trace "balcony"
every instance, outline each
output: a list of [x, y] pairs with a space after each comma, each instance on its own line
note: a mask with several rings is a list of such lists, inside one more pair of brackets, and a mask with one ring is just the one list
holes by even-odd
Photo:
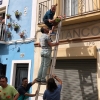
[[6, 35], [5, 31], [6, 29], [6, 25], [4, 25], [0, 24], [0, 44], [6, 44]]
[[[41, 2], [39, 4], [39, 13], [38, 20], [38, 24], [40, 27], [43, 26], [43, 22], [42, 20], [44, 15], [47, 10], [49, 10], [52, 4], [58, 3], [57, 11], [56, 16], [59, 15], [66, 15], [66, 19], [64, 19], [62, 25], [67, 25], [79, 23], [85, 22], [89, 21], [98, 20], [100, 19], [100, 0], [45, 0], [47, 1]], [[56, 1], [55, 3], [54, 1], [55, 1]]]

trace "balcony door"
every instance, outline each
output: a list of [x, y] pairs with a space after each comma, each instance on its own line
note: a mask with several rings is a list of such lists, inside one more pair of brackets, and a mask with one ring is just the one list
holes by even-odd
[[64, 0], [64, 13], [67, 17], [74, 16], [78, 14], [78, 0]]

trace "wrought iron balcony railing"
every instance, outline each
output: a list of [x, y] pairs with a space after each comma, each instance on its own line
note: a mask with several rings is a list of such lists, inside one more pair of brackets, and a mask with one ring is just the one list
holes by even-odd
[[42, 19], [43, 21], [43, 17], [47, 10], [48, 11], [51, 7], [52, 4], [53, 6], [53, 1], [55, 0], [47, 0], [43, 2], [40, 2], [39, 5], [39, 11], [38, 24], [43, 22]]
[[5, 24], [1, 25], [3, 24], [0, 24], [0, 41], [6, 41], [6, 25]]
[[[60, 11], [62, 12], [62, 15], [66, 15], [66, 18], [76, 17], [77, 16], [81, 16], [92, 13], [99, 12], [100, 10], [100, 0], [62, 0], [61, 4], [59, 4], [63, 6], [60, 7]], [[43, 2], [40, 2], [39, 5], [39, 11], [38, 24], [39, 24], [43, 23], [42, 18], [43, 20], [43, 17], [47, 10], [49, 10], [51, 8], [51, 4], [52, 5], [54, 0], [47, 0]]]

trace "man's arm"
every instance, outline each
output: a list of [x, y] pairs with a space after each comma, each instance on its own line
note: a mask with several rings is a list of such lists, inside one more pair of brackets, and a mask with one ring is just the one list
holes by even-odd
[[57, 43], [53, 43], [48, 41], [48, 44], [51, 46], [55, 46], [60, 44], [56, 42]]
[[53, 19], [48, 19], [49, 23], [52, 23], [56, 20]]
[[17, 100], [19, 96], [19, 94], [17, 90], [12, 86], [11, 85], [12, 94], [14, 97], [14, 99], [12, 100]]
[[13, 100], [17, 100], [19, 96], [19, 93], [17, 93], [14, 98]]
[[32, 97], [36, 96], [36, 94], [32, 94], [26, 93], [23, 95], [27, 96]]
[[33, 86], [36, 82], [36, 79], [34, 79], [32, 83]]
[[26, 93], [23, 95], [31, 97], [37, 96], [36, 95], [38, 91], [36, 91], [35, 94], [32, 94]]
[[59, 79], [56, 75], [52, 75], [53, 78], [57, 80], [60, 85], [62, 85], [62, 83], [61, 79]]

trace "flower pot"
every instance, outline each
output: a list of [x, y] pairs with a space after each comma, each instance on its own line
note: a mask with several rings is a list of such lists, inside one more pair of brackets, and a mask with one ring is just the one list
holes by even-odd
[[9, 29], [11, 26], [11, 25], [7, 25]]
[[19, 18], [20, 15], [15, 15], [17, 19], [18, 18]]
[[11, 16], [7, 16], [7, 19], [11, 18], [9, 17]]
[[14, 31], [18, 31], [18, 28], [14, 28]]
[[7, 37], [10, 38], [11, 36], [11, 34], [8, 34]]
[[20, 38], [23, 38], [25, 36], [21, 34], [20, 33]]

